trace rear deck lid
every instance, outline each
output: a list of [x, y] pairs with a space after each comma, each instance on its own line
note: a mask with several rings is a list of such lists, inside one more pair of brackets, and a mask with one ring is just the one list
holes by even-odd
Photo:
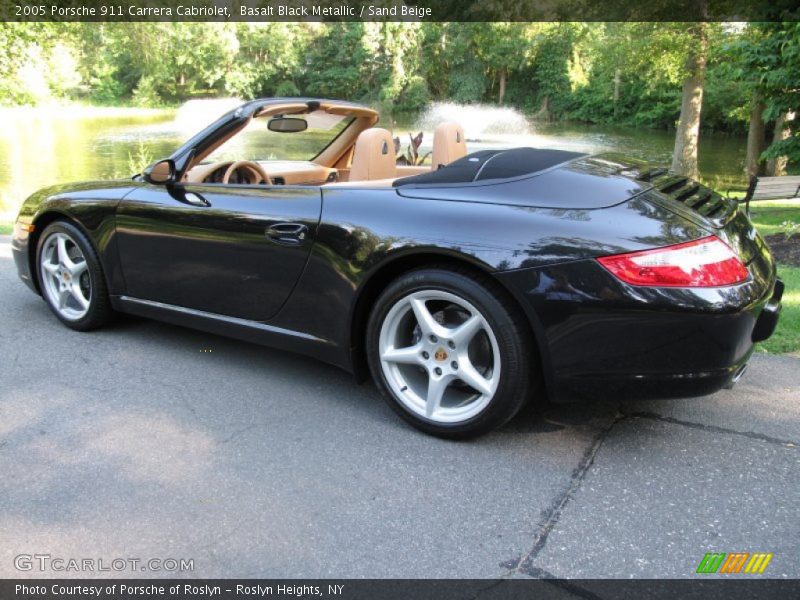
[[[652, 184], [634, 179], [639, 167], [644, 164], [612, 154], [589, 156], [572, 152], [520, 148], [509, 152], [484, 151], [468, 156], [429, 174], [401, 179], [396, 182], [397, 193], [405, 197], [489, 203], [559, 209], [599, 209], [619, 204], [642, 192], [652, 188]], [[473, 166], [468, 165], [471, 158], [478, 159]]]

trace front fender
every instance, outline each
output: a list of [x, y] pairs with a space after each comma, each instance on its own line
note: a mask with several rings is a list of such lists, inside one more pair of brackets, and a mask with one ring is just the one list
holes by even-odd
[[129, 180], [60, 185], [39, 190], [26, 199], [20, 210], [12, 241], [12, 248], [20, 277], [39, 294], [35, 270], [36, 250], [41, 232], [52, 222], [59, 219], [67, 219], [82, 230], [93, 243], [102, 264], [110, 292], [115, 293], [124, 288], [115, 241], [115, 212], [117, 204], [124, 196], [135, 188], [137, 184]]

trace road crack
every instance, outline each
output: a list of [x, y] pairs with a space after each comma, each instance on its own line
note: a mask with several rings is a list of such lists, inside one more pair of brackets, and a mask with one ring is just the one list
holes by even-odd
[[259, 426], [259, 424], [252, 424], [237, 430], [233, 432], [228, 436], [219, 442], [221, 444], [225, 444], [229, 443], [241, 435]]
[[550, 534], [557, 524], [564, 510], [580, 487], [603, 444], [615, 427], [628, 416], [618, 412], [612, 421], [597, 434], [584, 452], [578, 464], [572, 472], [568, 486], [564, 490], [544, 512], [544, 519], [535, 536], [533, 545], [530, 551], [523, 556], [503, 562], [500, 566], [509, 570], [509, 573], [517, 572], [537, 578], [542, 578], [545, 572], [533, 564], [539, 553], [545, 548]]
[[508, 570], [507, 576], [513, 573], [518, 573], [539, 579], [549, 579], [555, 576], [551, 573], [534, 565], [534, 561], [545, 547], [550, 534], [558, 523], [565, 509], [578, 491], [602, 446], [615, 427], [626, 420], [641, 419], [667, 423], [712, 433], [740, 436], [787, 448], [797, 448], [800, 443], [793, 440], [783, 439], [752, 431], [743, 431], [722, 427], [677, 419], [651, 412], [643, 411], [624, 413], [617, 409], [617, 413], [612, 421], [597, 434], [584, 452], [578, 464], [572, 472], [569, 484], [543, 513], [544, 518], [534, 538], [533, 546], [528, 553], [517, 558], [502, 562], [500, 566]]
[[717, 426], [682, 420], [657, 414], [657, 413], [643, 411], [641, 412], [624, 413], [626, 418], [635, 418], [644, 419], [678, 425], [711, 433], [718, 433], [741, 436], [761, 441], [772, 444], [790, 448], [795, 448], [799, 446], [800, 442], [796, 441], [778, 438], [751, 431], [743, 431]]

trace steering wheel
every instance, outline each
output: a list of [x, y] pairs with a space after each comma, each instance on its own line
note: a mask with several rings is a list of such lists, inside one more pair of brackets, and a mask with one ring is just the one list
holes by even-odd
[[250, 183], [251, 184], [267, 183], [268, 185], [272, 183], [268, 175], [263, 168], [257, 163], [245, 160], [232, 162], [224, 174], [222, 182], [224, 184], [228, 184], [231, 177], [239, 168], [250, 172], [254, 178]]

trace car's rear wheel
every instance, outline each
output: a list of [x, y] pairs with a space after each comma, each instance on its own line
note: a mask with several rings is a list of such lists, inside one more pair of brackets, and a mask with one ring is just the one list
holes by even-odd
[[414, 426], [428, 433], [444, 437], [459, 438], [482, 434], [505, 423], [516, 414], [528, 398], [538, 375], [529, 334], [519, 311], [496, 283], [486, 277], [464, 270], [430, 268], [409, 272], [393, 282], [376, 301], [367, 330], [368, 359], [373, 377], [392, 408]]
[[97, 328], [105, 324], [113, 314], [108, 297], [106, 285], [99, 260], [91, 243], [79, 229], [70, 223], [63, 221], [56, 221], [48, 226], [41, 234], [37, 250], [38, 277], [43, 297], [52, 311], [64, 324], [73, 329], [84, 331]]

